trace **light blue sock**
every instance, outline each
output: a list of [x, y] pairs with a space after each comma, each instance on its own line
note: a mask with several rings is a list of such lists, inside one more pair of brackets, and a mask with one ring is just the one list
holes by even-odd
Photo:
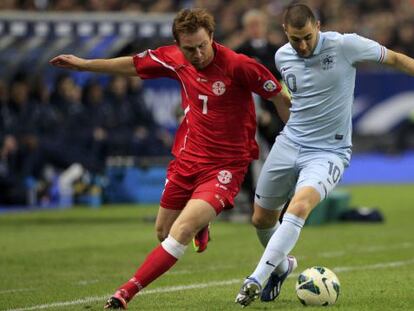
[[299, 237], [302, 228], [306, 220], [289, 213], [286, 213], [283, 218], [283, 222], [269, 241], [256, 269], [250, 277], [255, 278], [259, 283], [263, 285], [277, 266], [281, 265], [280, 264], [293, 249]]
[[264, 247], [266, 247], [270, 239], [274, 233], [280, 225], [279, 221], [277, 221], [276, 225], [273, 227], [265, 229], [260, 229], [256, 228], [256, 232], [259, 240], [263, 246]]
[[[256, 228], [256, 232], [259, 240], [263, 246], [264, 247], [266, 247], [270, 239], [274, 233], [280, 225], [280, 221], [277, 221], [276, 225], [273, 227], [265, 229], [260, 229]], [[289, 264], [287, 257], [285, 257], [278, 266], [277, 266], [274, 271], [278, 274], [276, 275], [281, 275], [285, 273], [288, 270]]]

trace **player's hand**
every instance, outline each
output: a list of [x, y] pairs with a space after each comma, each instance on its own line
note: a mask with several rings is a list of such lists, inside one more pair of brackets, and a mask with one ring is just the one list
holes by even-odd
[[68, 69], [76, 70], [80, 71], [84, 70], [84, 66], [86, 62], [86, 60], [78, 57], [74, 55], [59, 55], [50, 60], [49, 63], [57, 67]]

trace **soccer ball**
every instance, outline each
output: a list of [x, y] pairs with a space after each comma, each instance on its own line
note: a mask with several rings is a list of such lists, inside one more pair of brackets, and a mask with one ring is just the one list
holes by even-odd
[[304, 270], [298, 277], [296, 285], [296, 293], [298, 298], [303, 305], [320, 305], [325, 306], [333, 304], [337, 301], [340, 291], [340, 283], [336, 275], [332, 271], [325, 267], [320, 267], [316, 266]]

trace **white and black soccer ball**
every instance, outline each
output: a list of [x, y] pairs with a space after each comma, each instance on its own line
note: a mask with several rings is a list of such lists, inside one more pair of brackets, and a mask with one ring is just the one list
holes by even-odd
[[338, 299], [340, 291], [340, 282], [334, 272], [327, 268], [315, 266], [304, 270], [298, 277], [296, 285], [296, 293], [298, 298], [303, 305], [318, 305], [325, 306], [334, 304]]

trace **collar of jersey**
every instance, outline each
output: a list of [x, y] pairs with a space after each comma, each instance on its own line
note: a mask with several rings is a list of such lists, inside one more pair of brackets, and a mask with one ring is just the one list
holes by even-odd
[[313, 52], [312, 56], [318, 55], [320, 52], [322, 48], [322, 45], [324, 40], [324, 36], [322, 32], [320, 31], [319, 30], [319, 35], [318, 42]]

